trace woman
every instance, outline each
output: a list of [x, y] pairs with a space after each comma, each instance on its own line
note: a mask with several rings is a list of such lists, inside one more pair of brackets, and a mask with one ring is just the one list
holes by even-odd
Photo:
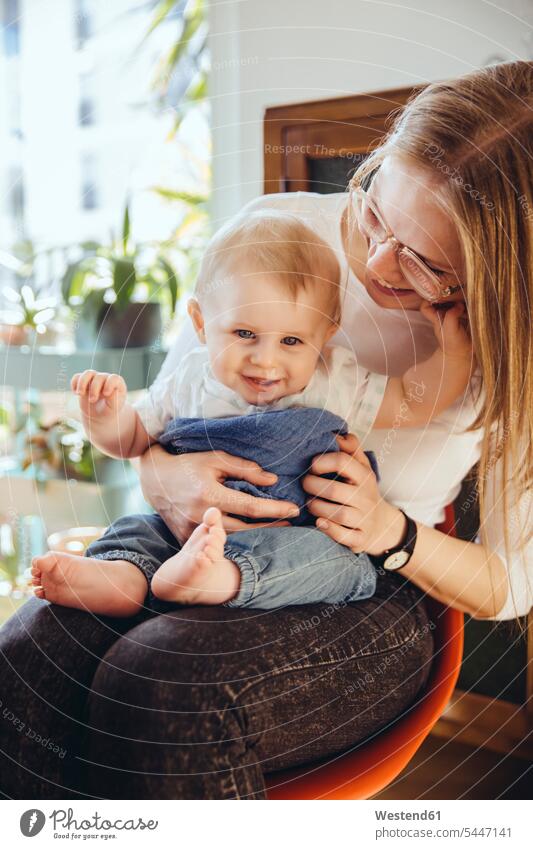
[[[344, 325], [336, 342], [353, 346], [365, 367], [397, 374], [432, 345], [433, 332], [419, 313], [422, 292], [442, 302], [465, 299], [480, 374], [465, 398], [422, 432], [402, 430], [372, 434], [364, 444], [377, 452], [382, 477], [380, 493], [353, 436], [341, 442], [342, 452], [319, 458], [305, 481], [312, 511], [330, 537], [377, 556], [406, 543], [406, 514], [418, 523], [417, 542], [409, 561], [397, 573], [381, 569], [375, 598], [334, 609], [319, 605], [264, 612], [200, 607], [129, 620], [107, 620], [33, 600], [2, 629], [2, 700], [9, 713], [1, 725], [2, 767], [0, 789], [7, 797], [200, 798], [264, 798], [264, 774], [342, 751], [383, 728], [413, 702], [427, 679], [432, 653], [432, 626], [424, 607], [424, 592], [477, 618], [506, 619], [527, 613], [532, 605], [530, 495], [532, 462], [530, 301], [532, 290], [533, 220], [532, 63], [515, 63], [486, 69], [449, 83], [432, 85], [407, 107], [390, 136], [353, 177], [350, 195], [272, 195], [248, 205], [280, 205], [301, 215], [335, 247], [347, 273]], [[207, 453], [171, 458], [155, 446], [141, 461], [141, 478], [147, 498], [181, 540], [187, 538], [208, 504], [218, 504], [230, 530], [243, 525], [228, 513], [264, 519], [286, 516], [287, 505], [231, 493], [222, 484], [227, 475], [261, 483], [262, 470], [229, 455]], [[468, 470], [478, 461], [482, 524], [480, 545], [449, 538], [433, 528]], [[183, 337], [167, 359], [160, 378], [177, 364], [189, 341]], [[49, 743], [45, 747], [17, 726], [17, 719]], [[342, 481], [325, 481], [321, 474], [340, 471]]]

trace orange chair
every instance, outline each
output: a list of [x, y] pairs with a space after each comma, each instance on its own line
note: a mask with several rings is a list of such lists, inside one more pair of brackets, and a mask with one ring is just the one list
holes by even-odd
[[[269, 799], [326, 799], [330, 800], [369, 799], [394, 780], [410, 761], [444, 711], [454, 690], [462, 661], [464, 615], [459, 611], [445, 606], [428, 596], [426, 602], [429, 617], [436, 625], [433, 635], [434, 639], [434, 658], [428, 681], [423, 692], [417, 696], [416, 703], [391, 725], [372, 738], [359, 744], [350, 752], [338, 755], [327, 761], [316, 762], [300, 768], [272, 773], [266, 776], [267, 794]], [[454, 536], [454, 517], [453, 504], [446, 508], [446, 517], [439, 530]]]

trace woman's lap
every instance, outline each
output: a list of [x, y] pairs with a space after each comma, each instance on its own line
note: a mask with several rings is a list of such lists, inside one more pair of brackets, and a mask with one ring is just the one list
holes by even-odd
[[73, 795], [78, 769], [76, 741], [81, 729], [92, 679], [103, 656], [109, 648], [136, 620], [122, 620], [100, 617], [33, 598], [20, 608], [0, 630], [0, 795], [16, 798], [68, 798]]
[[[70, 751], [62, 760], [31, 741], [23, 743], [22, 734], [2, 720], [1, 748], [38, 775], [46, 775], [54, 785], [18, 768], [14, 777], [3, 765], [0, 791], [15, 798], [67, 798], [78, 777], [86, 795], [104, 798], [264, 798], [263, 774], [340, 752], [384, 727], [415, 699], [429, 672], [433, 639], [419, 590], [396, 575], [381, 576], [375, 597], [347, 605], [312, 605], [265, 611], [212, 607], [179, 608], [168, 614], [118, 624], [131, 630], [123, 637], [112, 631], [118, 620], [100, 620], [72, 610], [56, 619], [57, 606], [25, 613], [28, 637], [14, 625], [0, 643], [7, 642], [7, 654], [17, 657], [23, 681], [13, 681], [12, 711], [36, 716], [47, 736]], [[40, 661], [49, 671], [49, 684], [36, 687], [27, 679], [39, 666], [31, 639], [42, 642], [53, 659]], [[43, 627], [44, 619], [52, 620], [52, 637]], [[42, 697], [59, 709], [43, 707]], [[63, 654], [71, 660], [53, 666]], [[83, 743], [76, 749], [83, 730]]]

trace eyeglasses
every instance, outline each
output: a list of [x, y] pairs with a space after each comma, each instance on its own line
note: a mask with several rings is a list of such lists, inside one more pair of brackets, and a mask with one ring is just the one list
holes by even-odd
[[391, 241], [397, 251], [400, 268], [405, 278], [422, 298], [430, 302], [434, 302], [447, 297], [461, 289], [461, 285], [451, 285], [444, 282], [445, 276], [452, 276], [445, 272], [436, 272], [428, 266], [426, 262], [409, 248], [398, 241], [389, 229], [366, 191], [359, 186], [354, 190], [355, 200], [355, 212], [358, 226], [362, 235], [374, 243], [381, 244]]

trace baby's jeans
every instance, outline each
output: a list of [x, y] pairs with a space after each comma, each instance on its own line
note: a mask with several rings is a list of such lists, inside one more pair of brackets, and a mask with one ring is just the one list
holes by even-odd
[[[315, 527], [282, 526], [257, 528], [235, 532], [228, 535], [224, 550], [225, 557], [232, 560], [241, 570], [241, 583], [238, 595], [223, 604], [229, 607], [244, 607], [270, 609], [292, 605], [323, 602], [335, 604], [351, 602], [372, 597], [376, 588], [376, 571], [366, 553], [355, 554], [348, 548], [334, 541]], [[101, 538], [92, 543], [84, 554], [88, 557], [109, 560], [126, 560], [138, 566], [145, 576], [150, 587], [152, 578], [160, 565], [178, 552], [182, 547], [158, 514], [124, 516], [112, 524]], [[159, 601], [149, 589], [145, 605], [158, 612], [165, 612], [175, 608], [177, 604]]]

